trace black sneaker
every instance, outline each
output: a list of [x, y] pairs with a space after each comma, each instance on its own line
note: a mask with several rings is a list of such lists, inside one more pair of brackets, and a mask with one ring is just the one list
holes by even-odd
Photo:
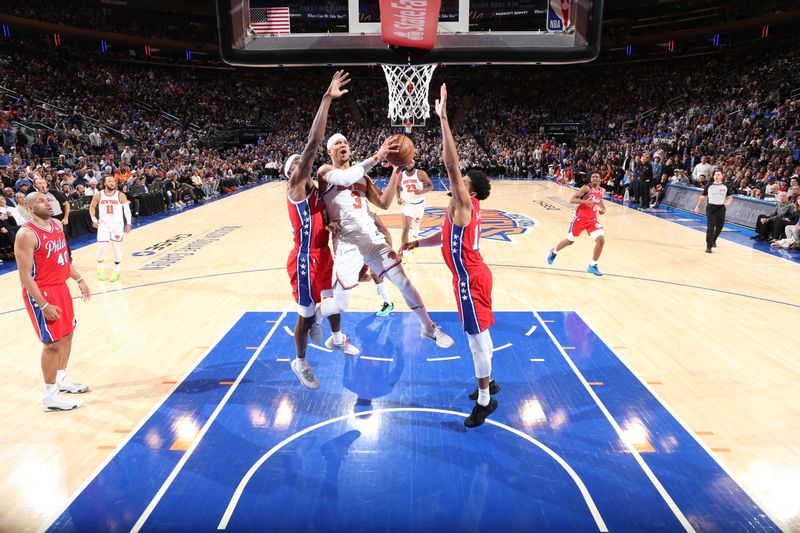
[[477, 427], [483, 424], [489, 415], [496, 410], [498, 403], [496, 399], [492, 398], [487, 406], [482, 406], [476, 402], [471, 414], [471, 415], [466, 418], [464, 423], [466, 427], [471, 428]]
[[710, 247], [707, 247], [705, 250], [706, 253], [712, 253], [712, 251]]
[[[490, 395], [494, 395], [500, 392], [501, 388], [495, 381], [496, 380], [491, 380], [489, 386], [489, 391]], [[469, 394], [469, 399], [473, 401], [477, 401], [479, 393], [477, 386], [474, 391]]]

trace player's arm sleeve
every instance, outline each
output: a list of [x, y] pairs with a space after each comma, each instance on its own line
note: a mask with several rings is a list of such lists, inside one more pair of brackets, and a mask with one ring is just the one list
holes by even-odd
[[125, 219], [125, 223], [128, 224], [132, 224], [132, 217], [131, 213], [130, 202], [126, 202], [122, 204], [122, 207]]
[[351, 185], [363, 177], [377, 162], [374, 158], [369, 158], [347, 169], [335, 169], [328, 172], [324, 178], [330, 185], [347, 186]]

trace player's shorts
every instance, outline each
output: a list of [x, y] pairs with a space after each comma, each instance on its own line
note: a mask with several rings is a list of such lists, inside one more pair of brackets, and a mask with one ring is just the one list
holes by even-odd
[[585, 230], [594, 239], [604, 234], [602, 226], [598, 223], [597, 219], [582, 219], [578, 217], [574, 217], [571, 221], [567, 236], [568, 240], [573, 241]]
[[402, 215], [410, 218], [416, 222], [416, 223], [420, 223], [424, 215], [425, 205], [425, 200], [415, 204], [408, 203], [404, 203], [401, 211]]
[[396, 254], [385, 241], [376, 242], [367, 238], [362, 238], [358, 245], [353, 243], [337, 242], [336, 247], [336, 254], [334, 262], [334, 269], [333, 286], [339, 285], [342, 289], [351, 289], [359, 283], [359, 273], [365, 263], [373, 273], [381, 277], [388, 271], [401, 263]]
[[484, 264], [481, 268], [473, 269], [460, 279], [458, 275], [453, 277], [453, 284], [454, 292], [458, 306], [459, 315], [465, 332], [469, 334], [477, 334], [485, 330], [494, 324], [492, 308], [492, 273]]
[[46, 321], [44, 313], [24, 288], [22, 289], [24, 303], [36, 333], [42, 343], [47, 344], [58, 341], [75, 330], [76, 322], [74, 315], [72, 298], [66, 283], [57, 285], [39, 286], [40, 291], [49, 305], [59, 307], [61, 311], [59, 318], [52, 321]]
[[297, 247], [290, 252], [287, 262], [287, 271], [289, 275], [294, 298], [298, 305], [298, 312], [305, 317], [313, 316], [315, 305], [321, 301], [321, 292], [331, 288], [331, 284], [333, 265], [333, 260], [329, 247], [323, 248], [313, 248], [303, 255]]
[[124, 232], [124, 224], [109, 224], [100, 222], [98, 226], [97, 233], [97, 242], [107, 242], [111, 241], [116, 242], [120, 242], [123, 240]]

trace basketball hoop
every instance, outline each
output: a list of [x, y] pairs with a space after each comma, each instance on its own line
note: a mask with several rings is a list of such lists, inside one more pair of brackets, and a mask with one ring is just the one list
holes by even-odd
[[410, 133], [415, 121], [423, 121], [430, 117], [430, 105], [428, 99], [429, 86], [436, 64], [422, 65], [391, 65], [381, 64], [387, 81], [389, 92], [389, 100], [388, 117], [394, 122], [402, 123], [406, 132]]

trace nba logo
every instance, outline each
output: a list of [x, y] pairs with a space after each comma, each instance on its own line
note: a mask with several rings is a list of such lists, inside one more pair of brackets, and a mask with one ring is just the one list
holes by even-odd
[[563, 32], [569, 24], [569, 20], [570, 0], [549, 0], [548, 4], [547, 19], [547, 32]]

